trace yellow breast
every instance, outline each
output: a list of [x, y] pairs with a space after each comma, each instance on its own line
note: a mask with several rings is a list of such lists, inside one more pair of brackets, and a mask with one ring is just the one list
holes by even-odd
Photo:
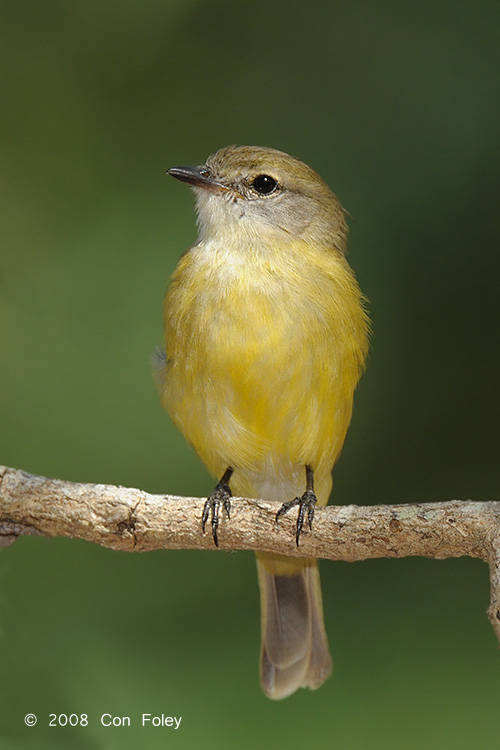
[[165, 300], [166, 363], [162, 377], [162, 399], [173, 420], [214, 476], [220, 476], [229, 464], [235, 469], [234, 490], [241, 493], [256, 487], [255, 478], [275, 473], [278, 482], [296, 474], [302, 483], [305, 464], [313, 466], [317, 480], [328, 492], [329, 475], [344, 440], [351, 414], [353, 392], [361, 372], [367, 348], [367, 321], [359, 288], [342, 254], [296, 242], [270, 248], [250, 246], [232, 247], [230, 253], [220, 245], [201, 242], [180, 259]]

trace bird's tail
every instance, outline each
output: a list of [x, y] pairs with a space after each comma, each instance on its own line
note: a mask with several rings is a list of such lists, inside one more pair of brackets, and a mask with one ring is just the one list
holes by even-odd
[[273, 699], [285, 698], [301, 687], [318, 688], [332, 672], [332, 664], [323, 619], [322, 600], [318, 568], [316, 560], [287, 558], [276, 555], [260, 553], [257, 557], [261, 604], [261, 655], [260, 676], [262, 689], [267, 696]]

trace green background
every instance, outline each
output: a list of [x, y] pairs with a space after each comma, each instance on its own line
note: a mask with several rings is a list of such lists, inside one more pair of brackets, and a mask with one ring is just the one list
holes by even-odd
[[[129, 2], [3, 0], [0, 6], [1, 152], [0, 349], [0, 463], [40, 474], [72, 480], [130, 485], [150, 491], [206, 496], [214, 483], [160, 408], [150, 373], [150, 353], [161, 340], [162, 300], [169, 274], [196, 234], [191, 191], [163, 174], [170, 165], [200, 163], [210, 153], [229, 143], [270, 145], [294, 154], [321, 172], [350, 213], [350, 261], [371, 304], [374, 334], [368, 370], [357, 393], [353, 423], [334, 480], [334, 502], [362, 504], [498, 498], [499, 420], [499, 346], [500, 8], [497, 2], [441, 0], [419, 3], [398, 0], [295, 3], [283, 0], [250, 3], [152, 0]], [[0, 554], [0, 748], [268, 747], [309, 748], [484, 748], [499, 745], [500, 655], [485, 613], [489, 598], [488, 571], [481, 561], [412, 559], [322, 564], [325, 615], [335, 663], [334, 676], [317, 692], [302, 691], [278, 704], [265, 699], [258, 687], [259, 613], [254, 559], [251, 553], [162, 552], [129, 555], [70, 540], [23, 538]], [[91, 726], [77, 729], [48, 728], [48, 713], [88, 713]], [[142, 712], [183, 716], [179, 730], [139, 727]], [[103, 712], [132, 717], [132, 728], [103, 728], [98, 722]], [[30, 711], [39, 715], [37, 727], [27, 729], [22, 718]]]

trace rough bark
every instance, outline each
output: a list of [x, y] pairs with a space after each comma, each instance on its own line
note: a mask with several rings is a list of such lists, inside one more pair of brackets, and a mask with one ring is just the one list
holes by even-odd
[[[295, 543], [295, 516], [292, 512], [275, 523], [276, 504], [254, 499], [233, 498], [230, 520], [222, 513], [219, 531], [219, 549], [266, 551], [287, 555], [349, 561], [386, 557], [424, 556], [439, 559], [464, 556], [480, 558], [490, 566], [491, 598], [488, 614], [500, 643], [500, 502], [451, 501], [447, 502], [369, 506], [330, 506], [316, 508], [312, 534], [308, 530], [301, 536], [299, 549]], [[7, 546], [23, 535], [79, 538], [117, 550], [141, 552], [160, 549], [215, 549], [210, 530], [202, 534], [201, 521], [204, 499], [149, 494], [140, 490], [99, 484], [84, 484], [46, 478], [0, 466], [0, 546]]]

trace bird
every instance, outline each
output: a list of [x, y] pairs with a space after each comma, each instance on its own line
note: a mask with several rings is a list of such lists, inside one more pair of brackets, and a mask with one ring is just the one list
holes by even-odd
[[[277, 149], [253, 146], [228, 146], [213, 153], [202, 165], [173, 167], [166, 173], [192, 187], [196, 199], [198, 238], [181, 257], [171, 277], [164, 303], [165, 347], [156, 358], [155, 375], [163, 407], [217, 481], [203, 508], [202, 530], [209, 520], [215, 546], [230, 514], [232, 495], [276, 502], [276, 521], [296, 507], [295, 545], [305, 533], [311, 533], [316, 504], [327, 505], [332, 485], [332, 469], [340, 454], [351, 417], [354, 391], [365, 366], [370, 332], [367, 302], [346, 259], [347, 226], [345, 210], [323, 179], [309, 165]], [[258, 551], [257, 562], [261, 609], [260, 681], [263, 692], [271, 699], [283, 699], [302, 687], [317, 689], [333, 671], [325, 625], [317, 560]]]

